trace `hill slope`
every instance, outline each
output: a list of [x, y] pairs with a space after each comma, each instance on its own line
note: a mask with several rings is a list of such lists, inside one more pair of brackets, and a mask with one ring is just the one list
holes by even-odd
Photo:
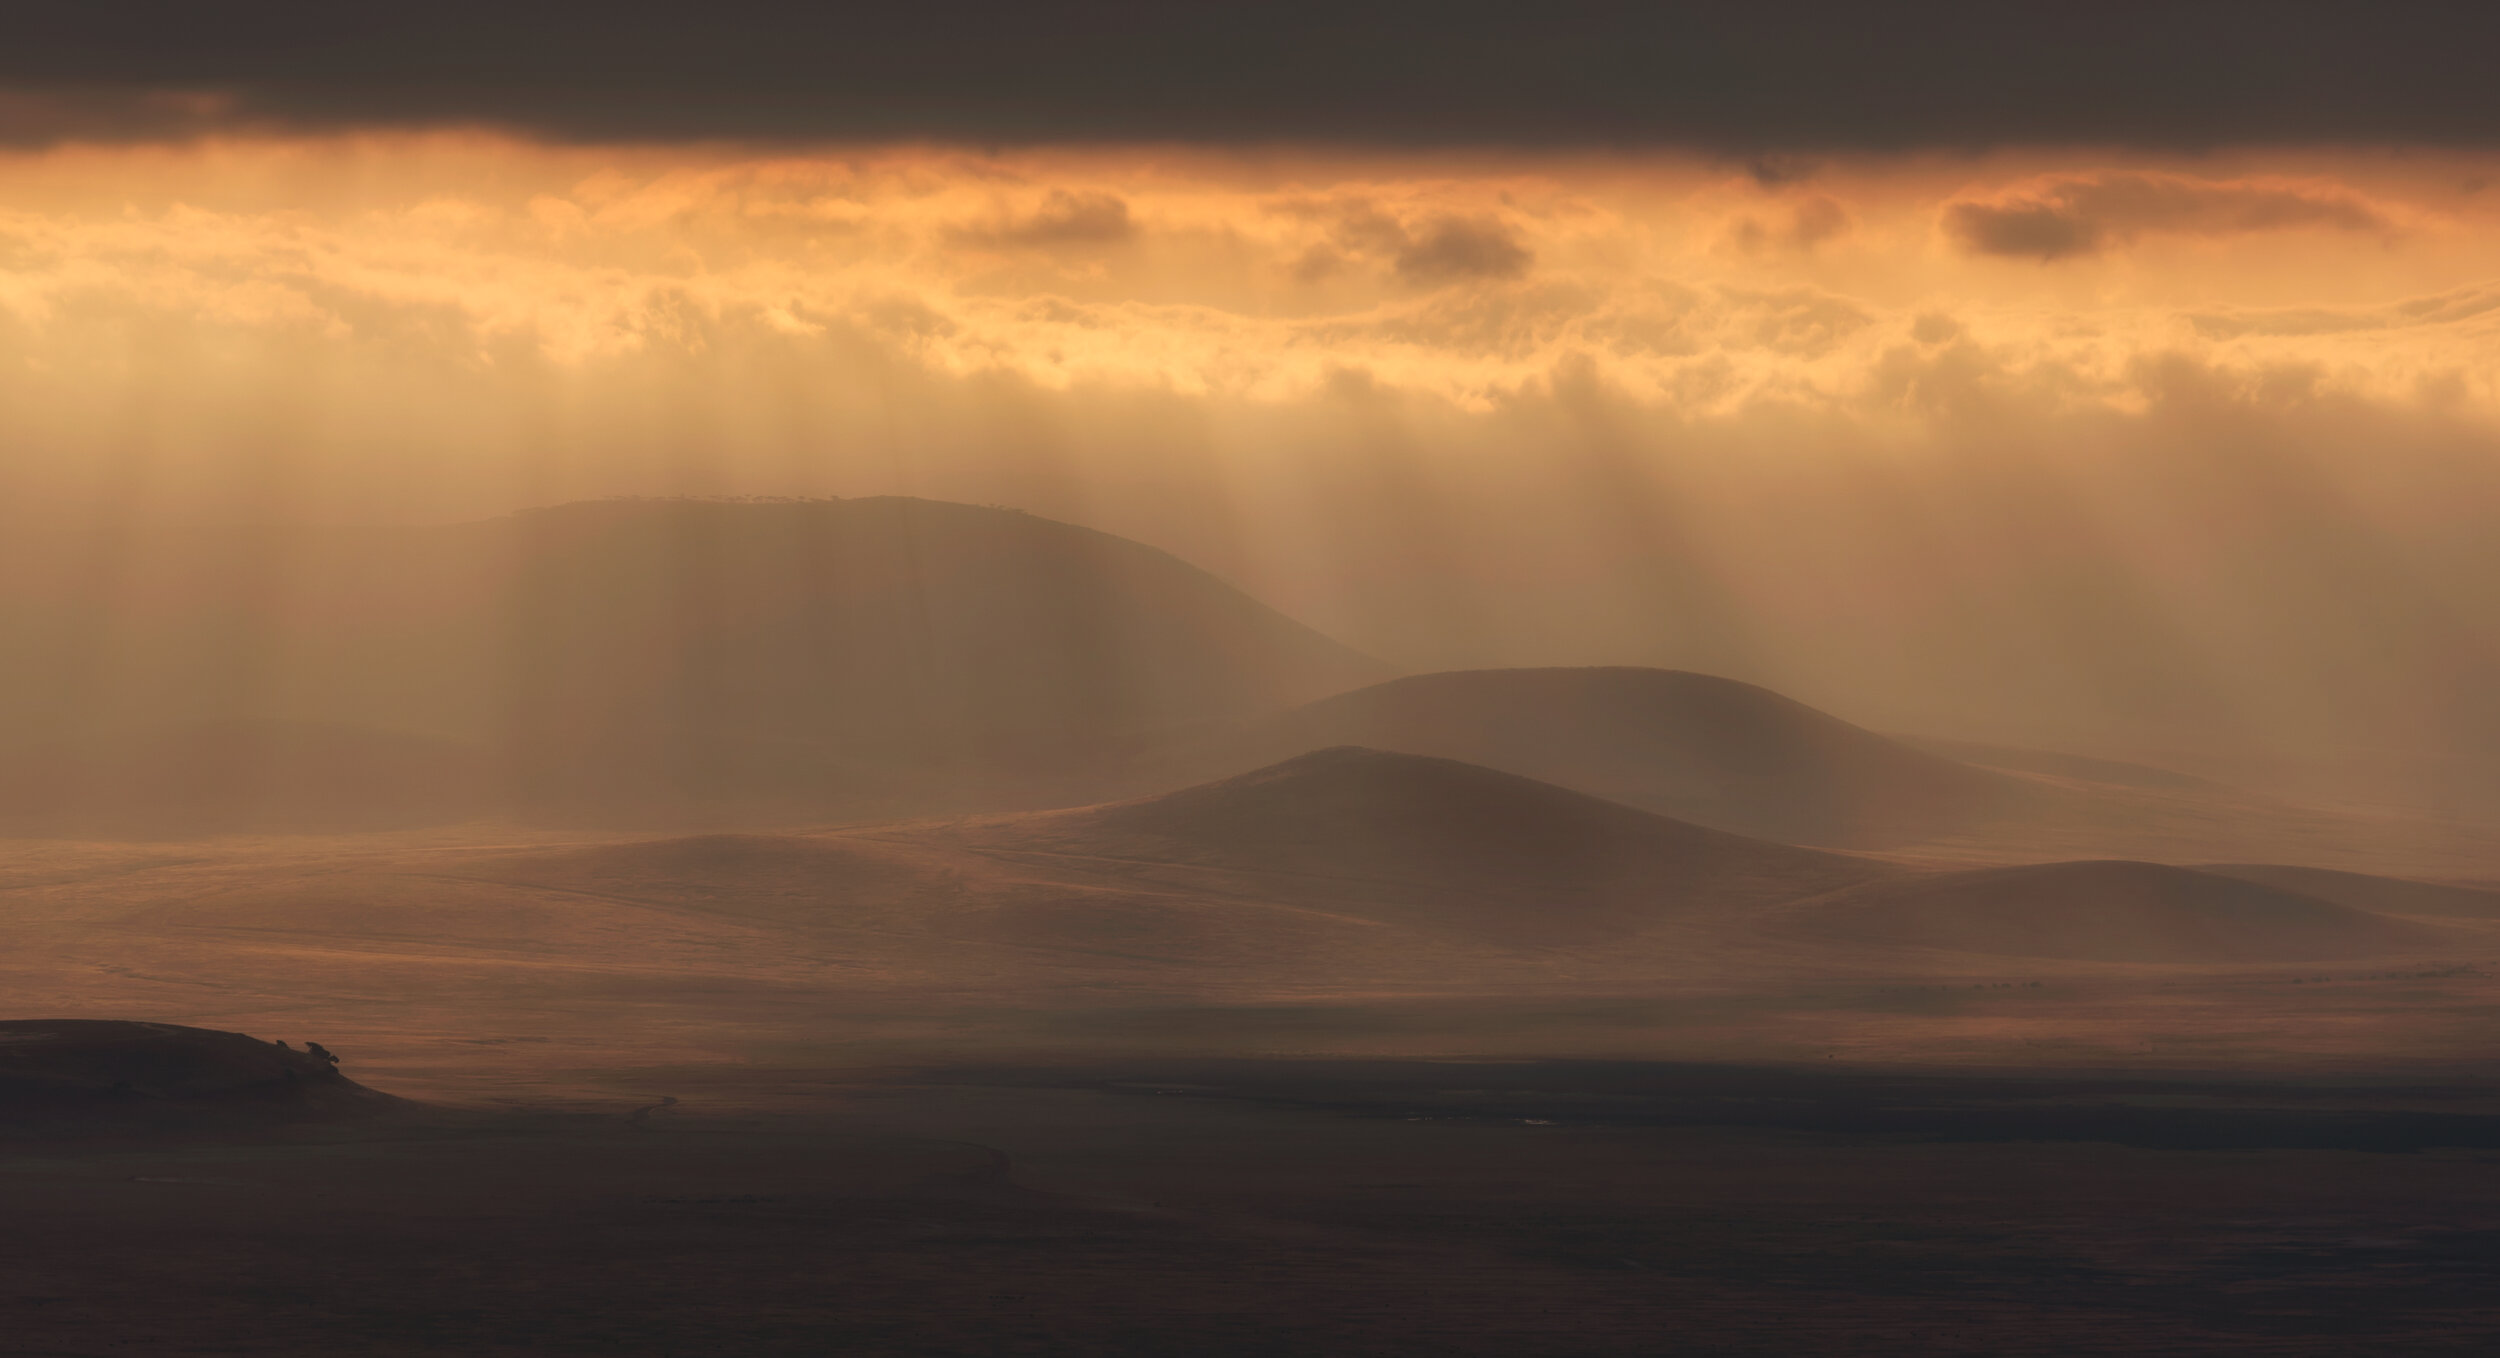
[[2201, 870], [2299, 893], [2356, 909], [2393, 914], [2438, 917], [2500, 919], [2500, 890], [2487, 886], [2422, 881], [2310, 867], [2251, 864], [2206, 865]]
[[1193, 756], [1212, 765], [1263, 762], [1305, 749], [1345, 744], [1459, 760], [1561, 785], [1607, 799], [1746, 836], [1845, 847], [1881, 847], [1963, 830], [2021, 810], [2038, 800], [2038, 788], [2019, 779], [1966, 766], [1875, 734], [1760, 687], [1702, 674], [1642, 668], [1468, 670], [1407, 677], [1320, 699], [1273, 718], [1259, 720]]
[[1682, 823], [1528, 778], [1446, 759], [1336, 746], [1217, 782], [1132, 802], [1001, 819], [981, 828], [978, 843], [1050, 854], [1203, 870], [1197, 880], [1239, 893], [1320, 902], [1348, 914], [1448, 929], [1523, 944], [1566, 943], [1628, 933], [1684, 910], [1784, 899], [1879, 875], [1881, 868], [1846, 857], [1744, 838]]
[[2423, 951], [2437, 946], [2438, 935], [2420, 926], [2263, 883], [2167, 865], [2119, 861], [2087, 861], [1965, 871], [1861, 885], [1803, 905], [1788, 915], [1791, 926], [1827, 941], [1909, 946], [2013, 957], [2132, 963], [2201, 963], [2316, 962]]

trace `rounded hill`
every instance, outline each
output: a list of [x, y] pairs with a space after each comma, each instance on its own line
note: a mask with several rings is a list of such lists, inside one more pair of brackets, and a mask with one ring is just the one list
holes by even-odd
[[1839, 847], [1879, 847], [1963, 830], [2020, 811], [2037, 799], [2033, 785], [1908, 747], [1758, 686], [1704, 674], [1645, 667], [1474, 670], [1410, 676], [1315, 700], [1280, 716], [1254, 723], [1239, 738], [1235, 759], [1270, 758], [1295, 750], [1344, 744], [1465, 761], [1552, 783], [1702, 825], [1756, 837]]
[[1333, 909], [1527, 942], [1565, 942], [1630, 931], [1687, 909], [1787, 898], [1866, 878], [1874, 867], [1842, 856], [1745, 838], [1675, 821], [1533, 779], [1447, 759], [1350, 747], [1321, 749], [1253, 772], [1155, 797], [1103, 806], [1001, 819], [987, 827], [985, 841], [1102, 859], [1184, 866], [1226, 875], [1238, 890], [1332, 902]]

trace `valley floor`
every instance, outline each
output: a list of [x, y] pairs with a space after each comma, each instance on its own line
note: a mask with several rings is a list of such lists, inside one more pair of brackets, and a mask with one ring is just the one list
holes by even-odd
[[[2038, 1084], [1627, 1064], [1131, 1062], [880, 1073], [705, 1066], [621, 1073], [572, 1106], [451, 1113], [226, 1144], [0, 1144], [0, 1272], [8, 1351], [26, 1354], [1529, 1354], [2484, 1353], [2500, 1342], [2500, 1092], [2488, 1086]], [[2109, 1136], [2111, 1109], [2133, 1110], [2112, 1140], [1988, 1122], [2012, 1106], [2071, 1112], [2077, 1134]]]
[[2499, 923], [2480, 888], [2409, 885], [2389, 897], [2393, 954], [2198, 966], [1999, 956], [1800, 933], [1774, 903], [1684, 912], [1631, 939], [1515, 944], [1363, 915], [1352, 879], [1271, 881], [1184, 864], [1048, 854], [897, 830], [657, 841], [470, 830], [432, 834], [123, 845], [21, 844], [0, 863], [0, 982], [17, 1017], [136, 1018], [325, 1045], [359, 1082], [430, 1105], [410, 1116], [274, 1130], [259, 1139], [0, 1141], [0, 1350], [31, 1355], [1524, 1354], [2488, 1353], [2500, 1349]]

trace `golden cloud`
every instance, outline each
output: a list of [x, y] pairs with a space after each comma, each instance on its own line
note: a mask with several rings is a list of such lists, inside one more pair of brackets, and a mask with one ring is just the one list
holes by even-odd
[[[622, 364], [648, 382], [699, 384], [722, 352], [777, 352], [774, 364], [840, 385], [854, 372], [904, 365], [948, 381], [1007, 377], [1049, 391], [1083, 385], [1273, 402], [1316, 400], [1346, 373], [1478, 414], [1572, 366], [1684, 418], [1724, 418], [1757, 403], [1884, 419], [1902, 344], [1948, 348], [2120, 411], [2142, 406], [2134, 377], [2146, 355], [2175, 352], [2226, 366], [2311, 366], [2337, 389], [2395, 400], [2452, 371], [2468, 405], [2494, 403], [2488, 279], [2500, 275], [2500, 233], [2456, 190], [2433, 205], [2312, 171], [2199, 178], [2156, 168], [2076, 170], [1957, 186], [1953, 167], [1818, 166], [1812, 194], [1700, 163], [1451, 167], [1319, 160], [1278, 165], [1120, 153], [986, 157], [943, 151], [873, 150], [815, 157], [662, 156], [440, 139], [61, 153], [0, 164], [14, 207], [0, 214], [0, 357], [18, 400], [71, 405], [151, 353], [169, 390], [220, 382], [311, 343], [332, 372], [463, 374], [480, 409], [500, 409], [569, 371], [571, 387]], [[2078, 293], [2056, 276], [2019, 284], [1972, 254], [2083, 261], [2128, 239], [2252, 234], [2281, 238], [2288, 253], [2167, 265], [2148, 255]], [[2359, 232], [2400, 293], [2358, 298], [2338, 267]], [[356, 195], [304, 196], [304, 182], [371, 184]], [[1938, 219], [1960, 250], [1931, 249]]]
[[2052, 261], [2093, 254], [2148, 233], [2218, 236], [2300, 229], [2385, 233], [2394, 228], [2385, 211], [2336, 185], [2315, 183], [2199, 180], [2173, 174], [2112, 173], [2054, 178], [1991, 198], [1954, 201], [1943, 206], [1942, 221], [1946, 233], [1970, 253]]

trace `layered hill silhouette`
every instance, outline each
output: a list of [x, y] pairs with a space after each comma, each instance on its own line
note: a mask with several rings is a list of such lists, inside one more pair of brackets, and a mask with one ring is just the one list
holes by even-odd
[[1702, 674], [1642, 667], [1466, 670], [1406, 677], [1323, 698], [1247, 726], [1191, 753], [1203, 765], [1257, 763], [1305, 749], [1345, 744], [1463, 761], [1561, 785], [1667, 816], [1753, 837], [1840, 847], [1880, 847], [1971, 830], [2035, 809], [2045, 798], [2037, 785], [1912, 748], [1757, 686]]
[[1526, 944], [1550, 945], [1623, 935], [1683, 912], [1783, 899], [1879, 875], [1885, 870], [1862, 860], [1714, 831], [1503, 771], [1435, 757], [1342, 746], [1307, 753], [1267, 768], [1160, 796], [1101, 806], [1004, 818], [978, 827], [975, 843], [1081, 860], [1191, 868], [1211, 890], [1325, 903], [1333, 911]]
[[[726, 834], [594, 844], [472, 858], [456, 877], [563, 893], [531, 907], [553, 922], [600, 900], [834, 937], [847, 964], [941, 972], [976, 964], [1038, 979], [1183, 966], [1198, 980], [1400, 977], [1446, 964], [1479, 981], [1498, 981], [1509, 961], [1573, 955], [1607, 966], [1700, 945], [1744, 956], [1772, 929], [1783, 963], [1847, 973], [1927, 966], [1901, 950], [2068, 962], [2232, 965], [2432, 954], [2454, 942], [2430, 916], [2476, 917], [2491, 894], [2471, 888], [2296, 868], [2191, 869], [2143, 862], [2090, 860], [1962, 870], [1914, 866], [1716, 831], [1503, 771], [1430, 756], [1333, 746], [1228, 778], [1126, 802], [798, 835]], [[1018, 954], [964, 953], [961, 945], [1012, 946]], [[286, 922], [262, 910], [248, 922], [266, 929]]]
[[2339, 961], [2436, 949], [2440, 935], [2419, 925], [2241, 876], [2141, 862], [2087, 860], [1946, 873], [1863, 884], [1804, 904], [1788, 915], [1789, 925], [1827, 943], [1906, 946], [2010, 957], [2128, 963], [2237, 963]]
[[1664, 922], [1737, 917], [1743, 910], [1883, 877], [1897, 870], [1858, 858], [1715, 832], [1506, 773], [1445, 760], [1346, 747], [1323, 750], [1218, 782], [1126, 802], [814, 835], [715, 835], [587, 846], [479, 860], [462, 875], [806, 929], [862, 931], [909, 953], [914, 938], [955, 937], [1101, 956], [1270, 967], [1328, 952], [1452, 941], [1498, 948], [1565, 948], [1631, 937]]
[[1990, 747], [1957, 747], [1987, 768], [1946, 756], [1956, 748], [1887, 738], [1754, 685], [1690, 672], [1629, 668], [1483, 670], [1400, 677], [1174, 557], [1126, 540], [1008, 510], [892, 497], [812, 502], [619, 501], [569, 505], [468, 524], [383, 531], [221, 530], [138, 544], [111, 570], [0, 584], [0, 834], [132, 835], [383, 829], [502, 817], [566, 827], [742, 830], [1075, 806], [1206, 782], [1339, 745], [1460, 760], [1748, 838], [1849, 850], [1916, 847], [1984, 861], [2100, 857], [2303, 862], [2443, 873], [2399, 836], [2143, 766]]
[[56, 1019], [0, 1021], [0, 1133], [89, 1133], [99, 1130], [181, 1131], [351, 1118], [393, 1111], [403, 1103], [348, 1079], [314, 1046], [301, 1050], [235, 1033], [149, 1022]]

